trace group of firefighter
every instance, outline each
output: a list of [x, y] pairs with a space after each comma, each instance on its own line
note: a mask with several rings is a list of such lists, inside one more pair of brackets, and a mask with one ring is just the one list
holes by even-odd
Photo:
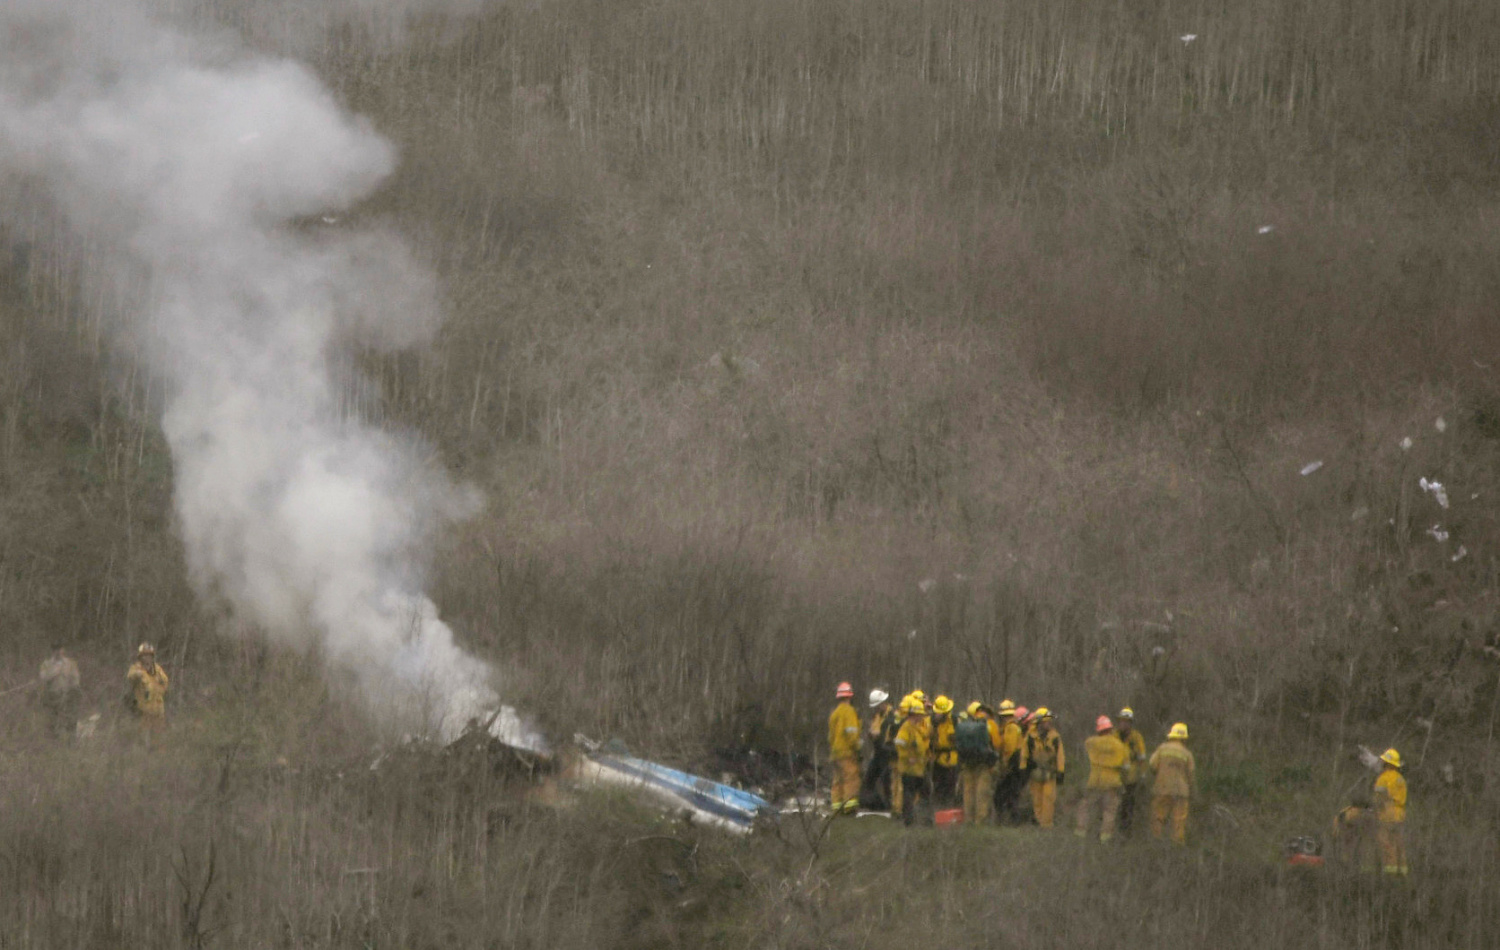
[[[833, 811], [888, 810], [907, 824], [932, 822], [936, 810], [960, 807], [965, 824], [1020, 824], [1030, 820], [1046, 830], [1055, 826], [1058, 787], [1065, 783], [1068, 757], [1052, 711], [1044, 706], [1031, 711], [1007, 698], [994, 707], [976, 700], [960, 711], [947, 695], [930, 699], [919, 689], [894, 702], [882, 688], [870, 691], [865, 721], [854, 707], [852, 684], [843, 681], [836, 689], [838, 703], [828, 719], [832, 773], [831, 804]], [[1133, 711], [1127, 706], [1113, 718], [1100, 714], [1084, 747], [1089, 775], [1076, 805], [1075, 834], [1084, 838], [1095, 832], [1104, 843], [1132, 826], [1138, 789], [1149, 780], [1151, 835], [1184, 845], [1196, 769], [1186, 723], [1173, 723], [1162, 743], [1148, 755], [1145, 736], [1135, 728]], [[1342, 812], [1338, 823], [1352, 834], [1374, 825], [1385, 873], [1405, 875], [1407, 868], [1401, 830], [1405, 819], [1406, 789], [1399, 753], [1391, 748], [1381, 758], [1383, 770], [1365, 812]]]
[[[170, 682], [165, 669], [157, 663], [155, 647], [149, 643], [140, 643], [125, 676], [124, 707], [135, 724], [139, 741], [150, 748], [165, 730], [166, 718], [165, 704]], [[47, 717], [49, 731], [58, 739], [71, 740], [78, 734], [79, 714], [82, 697], [82, 681], [77, 663], [62, 644], [55, 644], [52, 653], [41, 665], [36, 683], [41, 686], [41, 702]]]

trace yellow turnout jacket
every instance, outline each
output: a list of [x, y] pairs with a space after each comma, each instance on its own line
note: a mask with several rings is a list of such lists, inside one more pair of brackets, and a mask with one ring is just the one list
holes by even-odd
[[143, 664], [137, 661], [127, 671], [127, 682], [131, 685], [133, 701], [138, 715], [159, 717], [164, 715], [164, 699], [169, 687], [169, 678], [164, 668], [159, 664], [155, 664], [152, 670], [148, 671]]
[[921, 776], [927, 772], [929, 744], [928, 729], [924, 716], [909, 716], [903, 723], [895, 738], [897, 758], [897, 770], [900, 775]]
[[1149, 767], [1155, 774], [1152, 795], [1161, 796], [1189, 797], [1193, 786], [1195, 765], [1192, 753], [1179, 740], [1168, 740], [1158, 747], [1149, 760]]
[[1114, 789], [1123, 786], [1122, 771], [1129, 761], [1129, 749], [1112, 730], [1092, 736], [1085, 741], [1085, 752], [1090, 764], [1090, 772], [1087, 787], [1091, 789]]
[[1399, 769], [1387, 766], [1374, 783], [1374, 804], [1377, 810], [1378, 820], [1383, 823], [1403, 823], [1406, 816], [1407, 794], [1407, 784]]
[[835, 759], [858, 758], [861, 746], [860, 725], [858, 715], [850, 702], [842, 701], [835, 708], [831, 714], [828, 722], [830, 757]]

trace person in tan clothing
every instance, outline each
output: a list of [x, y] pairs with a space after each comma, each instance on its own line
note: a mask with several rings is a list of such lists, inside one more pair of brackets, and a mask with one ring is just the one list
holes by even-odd
[[49, 730], [54, 737], [60, 739], [73, 739], [77, 730], [78, 711], [81, 698], [81, 679], [77, 664], [67, 653], [63, 645], [55, 643], [52, 654], [40, 665], [39, 678], [42, 685], [41, 702], [47, 713]]
[[1076, 834], [1079, 838], [1087, 836], [1093, 812], [1100, 812], [1100, 842], [1108, 842], [1113, 836], [1116, 819], [1119, 811], [1122, 785], [1122, 770], [1129, 764], [1129, 749], [1116, 733], [1110, 718], [1101, 714], [1096, 721], [1096, 735], [1085, 741], [1085, 752], [1091, 769], [1084, 795], [1078, 804]]
[[1157, 748], [1149, 759], [1148, 766], [1155, 776], [1152, 790], [1151, 825], [1153, 837], [1161, 838], [1166, 825], [1170, 819], [1172, 841], [1179, 845], [1185, 844], [1185, 834], [1189, 811], [1189, 802], [1194, 784], [1195, 762], [1192, 754], [1186, 747], [1188, 729], [1184, 723], [1176, 723], [1171, 728], [1166, 742]]
[[1045, 706], [1036, 711], [1035, 733], [1028, 738], [1027, 759], [1032, 767], [1029, 777], [1034, 816], [1039, 826], [1045, 829], [1053, 828], [1058, 785], [1065, 781], [1066, 757], [1060, 734], [1056, 731], [1054, 715]]
[[127, 671], [127, 682], [130, 691], [127, 695], [127, 705], [139, 722], [141, 739], [150, 747], [165, 728], [165, 697], [169, 688], [169, 679], [166, 670], [156, 663], [154, 646], [143, 642], [138, 648], [136, 660]]

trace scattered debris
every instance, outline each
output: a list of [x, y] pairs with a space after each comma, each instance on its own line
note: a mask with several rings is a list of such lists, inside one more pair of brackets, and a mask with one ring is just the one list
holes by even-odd
[[1449, 509], [1449, 499], [1445, 488], [1440, 482], [1434, 481], [1430, 481], [1423, 476], [1419, 480], [1419, 487], [1425, 492], [1431, 493], [1442, 509]]
[[936, 584], [935, 579], [927, 578], [919, 582], [917, 586], [922, 593], [925, 594], [930, 592]]
[[1323, 855], [1321, 842], [1317, 838], [1310, 836], [1299, 836], [1288, 839], [1285, 843], [1283, 849], [1287, 865], [1293, 867], [1321, 867], [1325, 863]]
[[1445, 432], [1447, 425], [1445, 418], [1441, 416], [1439, 416], [1434, 423], [1435, 430], [1440, 433]]
[[1197, 34], [1188, 33], [1180, 36], [1179, 39], [1184, 45], [1190, 44], [1198, 38]]
[[1275, 232], [1275, 226], [1267, 224], [1257, 227], [1257, 234], [1262, 235], [1266, 235]]
[[694, 820], [730, 831], [748, 833], [762, 817], [775, 811], [770, 802], [752, 793], [656, 763], [633, 757], [618, 743], [603, 745], [579, 735], [573, 738], [584, 751], [568, 770], [568, 778], [581, 785], [621, 787], [649, 797]]
[[1351, 514], [1351, 520], [1356, 521], [1362, 520], [1369, 515], [1369, 508], [1365, 506], [1356, 507]]
[[1453, 562], [1457, 562], [1464, 559], [1468, 554], [1467, 548], [1461, 544], [1458, 550], [1449, 560]]
[[759, 377], [762, 372], [762, 366], [755, 360], [748, 357], [739, 357], [721, 352], [714, 352], [707, 362], [709, 368], [735, 375], [750, 377]]
[[96, 712], [76, 724], [75, 733], [77, 739], [82, 740], [92, 739], [96, 734], [101, 721], [101, 714]]
[[1320, 460], [1316, 460], [1303, 466], [1300, 471], [1300, 475], [1305, 476], [1309, 475], [1319, 470], [1325, 464]]
[[1441, 524], [1435, 524], [1426, 531], [1426, 533], [1440, 543], [1446, 542], [1450, 536], [1449, 532], [1442, 529]]
[[1404, 451], [1412, 449], [1413, 441], [1409, 436], [1402, 439], [1399, 444], [1400, 448]]

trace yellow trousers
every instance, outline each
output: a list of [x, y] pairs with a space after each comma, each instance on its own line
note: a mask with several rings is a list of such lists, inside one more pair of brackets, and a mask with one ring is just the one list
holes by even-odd
[[1107, 841], [1112, 839], [1121, 799], [1121, 788], [1092, 788], [1087, 790], [1078, 805], [1076, 833], [1082, 837], [1088, 834], [1093, 812], [1100, 812], [1100, 841]]
[[969, 824], [983, 824], [989, 822], [993, 809], [993, 798], [995, 778], [994, 767], [981, 765], [964, 765], [961, 770], [964, 820]]
[[1153, 837], [1161, 838], [1169, 819], [1171, 824], [1171, 837], [1173, 842], [1180, 845], [1185, 844], [1187, 819], [1189, 814], [1189, 798], [1182, 796], [1158, 795], [1153, 797], [1151, 808], [1151, 828]]
[[831, 760], [831, 769], [832, 773], [830, 799], [834, 810], [853, 810], [857, 808], [860, 782], [858, 761], [853, 758], [840, 758]]
[[1409, 872], [1404, 843], [1404, 824], [1399, 822], [1379, 822], [1377, 829], [1377, 839], [1381, 856], [1383, 874], [1406, 876]]
[[1035, 781], [1031, 783], [1031, 794], [1034, 814], [1039, 826], [1045, 829], [1051, 829], [1054, 825], [1057, 786], [1055, 780], [1040, 782]]

